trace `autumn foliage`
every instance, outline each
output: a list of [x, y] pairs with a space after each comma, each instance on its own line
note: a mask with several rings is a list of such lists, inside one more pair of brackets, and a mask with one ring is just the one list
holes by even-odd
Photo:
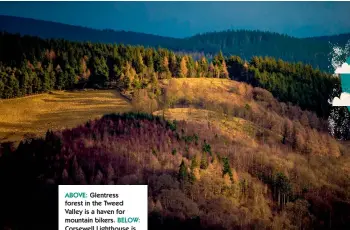
[[[310, 229], [314, 227], [323, 228], [332, 223], [332, 226], [346, 226], [342, 218], [348, 218], [346, 200], [349, 196], [345, 173], [334, 173], [343, 166], [335, 157], [319, 158], [309, 154], [308, 161], [298, 154], [284, 153], [281, 148], [266, 145], [250, 146], [227, 135], [214, 126], [181, 121], [167, 121], [160, 117], [139, 113], [119, 114], [107, 115], [98, 120], [94, 120], [73, 129], [60, 132], [47, 131], [46, 138], [22, 141], [16, 150], [9, 148], [2, 148], [0, 163], [0, 180], [5, 189], [1, 190], [2, 209], [7, 211], [0, 217], [5, 225], [13, 229], [21, 228], [52, 229], [57, 225], [57, 184], [149, 184], [149, 219], [150, 229], [173, 229], [181, 227], [187, 229], [293, 229], [297, 228]], [[18, 220], [17, 209], [21, 205], [28, 214]], [[18, 183], [25, 188], [26, 195], [13, 199], [24, 191], [17, 188]], [[329, 209], [325, 207], [337, 207], [342, 204], [343, 213], [339, 216], [340, 209]], [[332, 167], [325, 165], [326, 159], [332, 162]], [[38, 222], [37, 216], [46, 220]], [[324, 167], [322, 173], [317, 169]]]

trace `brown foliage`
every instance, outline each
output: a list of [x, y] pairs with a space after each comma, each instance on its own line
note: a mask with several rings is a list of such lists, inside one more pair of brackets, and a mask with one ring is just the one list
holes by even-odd
[[55, 59], [56, 57], [56, 52], [55, 54], [54, 50], [46, 50], [45, 53], [46, 58], [51, 61]]
[[135, 91], [133, 97], [132, 102], [134, 110], [135, 110], [138, 112], [152, 113], [157, 110], [158, 110], [158, 103], [156, 99], [150, 97], [147, 89], [142, 89]]
[[[195, 85], [190, 82], [169, 81], [169, 85], [165, 87], [164, 104], [175, 106], [180, 102], [184, 105], [183, 101], [192, 106], [199, 105], [204, 108], [195, 121], [178, 121], [175, 125], [162, 119], [144, 115], [107, 116], [76, 128], [55, 133], [55, 137], [59, 138], [61, 147], [55, 147], [53, 137], [48, 136], [46, 141], [34, 141], [19, 148], [18, 154], [12, 154], [10, 160], [0, 157], [0, 177], [18, 181], [33, 175], [32, 181], [42, 181], [59, 184], [149, 184], [150, 212], [155, 211], [164, 216], [188, 219], [198, 215], [202, 228], [211, 227], [215, 229], [292, 229], [319, 227], [312, 221], [315, 217], [318, 223], [342, 225], [342, 221], [346, 216], [335, 212], [335, 207], [341, 206], [345, 214], [349, 210], [346, 204], [350, 196], [349, 172], [350, 158], [340, 154], [339, 143], [315, 126], [321, 123], [310, 113], [289, 105], [277, 102], [268, 92], [237, 83], [231, 85], [220, 79], [212, 79], [212, 82]], [[192, 156], [202, 156], [204, 140], [211, 145], [211, 153], [207, 153], [208, 167], [195, 167], [195, 181], [178, 181], [177, 174], [182, 160], [190, 168]], [[146, 90], [135, 91], [134, 103], [139, 112], [149, 110], [147, 103], [150, 98]], [[222, 157], [227, 157], [232, 168], [232, 180], [222, 174]], [[282, 205], [273, 197], [289, 188]], [[284, 175], [284, 180], [275, 182], [276, 175]], [[234, 86], [240, 93], [228, 92]], [[198, 138], [197, 143], [191, 139], [195, 133]], [[184, 117], [191, 117], [192, 113], [186, 113]], [[235, 119], [234, 126], [228, 126]], [[238, 116], [244, 119], [237, 119], [232, 116]], [[300, 197], [304, 199], [291, 199]]]

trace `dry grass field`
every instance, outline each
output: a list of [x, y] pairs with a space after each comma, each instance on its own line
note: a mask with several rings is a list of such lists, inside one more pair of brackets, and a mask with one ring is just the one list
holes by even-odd
[[[72, 92], [64, 91], [54, 91], [50, 93], [29, 96], [20, 98], [0, 100], [0, 142], [13, 141], [19, 141], [25, 138], [40, 136], [44, 134], [48, 129], [57, 130], [68, 128], [72, 128], [85, 122], [91, 119], [97, 118], [107, 113], [122, 112], [126, 112], [132, 110], [132, 105], [118, 93], [113, 90], [89, 90], [87, 91], [76, 91]], [[170, 83], [177, 87], [176, 97], [188, 96], [193, 99], [198, 98], [197, 92], [202, 95], [204, 90], [207, 97], [209, 97], [214, 101], [233, 101], [238, 104], [242, 103], [235, 94], [229, 93], [232, 89], [245, 91], [239, 88], [239, 83], [232, 81], [221, 79], [193, 79], [174, 79], [170, 82], [165, 80], [161, 83], [163, 87]], [[204, 122], [215, 117], [218, 118], [218, 115], [207, 111], [208, 116], [202, 117], [207, 113], [202, 113], [194, 110], [193, 114], [185, 119], [191, 109], [184, 111], [180, 109], [176, 109], [172, 111], [175, 119], [186, 120], [195, 118], [198, 121]], [[231, 127], [230, 131], [231, 135], [239, 127], [237, 122], [233, 125], [219, 125], [227, 130]], [[201, 115], [196, 118], [196, 115]]]
[[[235, 136], [239, 134], [246, 134], [248, 138], [248, 136], [254, 136], [255, 132], [257, 128], [253, 123], [246, 120], [240, 118], [234, 117], [225, 116], [216, 112], [202, 109], [188, 108], [175, 108], [171, 109], [167, 109], [164, 113], [165, 118], [171, 120], [184, 120], [189, 122], [193, 122], [217, 126], [221, 130], [229, 133], [230, 135]], [[164, 111], [155, 111], [154, 115], [162, 116]]]
[[[208, 126], [214, 128], [222, 134], [231, 139], [240, 140], [244, 140], [245, 143], [248, 143], [252, 146], [257, 146], [255, 139], [255, 134], [258, 128], [251, 122], [240, 118], [234, 117], [224, 116], [216, 112], [202, 109], [186, 108], [175, 108], [171, 109], [167, 109], [164, 113], [164, 117], [169, 120], [176, 120], [181, 121], [183, 120], [190, 123], [196, 123]], [[163, 111], [157, 111], [153, 113], [154, 115], [163, 116]]]
[[131, 104], [121, 96], [114, 90], [90, 90], [86, 91], [76, 91], [72, 92], [56, 91], [50, 93], [30, 96], [21, 98], [0, 100], [0, 142], [11, 141], [18, 141], [24, 138], [29, 137], [40, 136], [45, 133], [48, 129], [57, 130], [67, 128], [72, 128], [78, 125], [82, 124], [90, 119], [94, 119], [108, 113], [121, 112], [125, 112], [131, 110]]
[[223, 103], [228, 103], [238, 105], [244, 105], [248, 100], [242, 100], [242, 96], [243, 97], [252, 90], [252, 87], [244, 83], [233, 81], [228, 79], [206, 78], [173, 78], [169, 80], [162, 80], [160, 85], [164, 88], [167, 88], [169, 92], [173, 97], [177, 98], [181, 98], [186, 97], [187, 100], [192, 101], [197, 101], [201, 98], [204, 98], [208, 101], [212, 101], [212, 104]]

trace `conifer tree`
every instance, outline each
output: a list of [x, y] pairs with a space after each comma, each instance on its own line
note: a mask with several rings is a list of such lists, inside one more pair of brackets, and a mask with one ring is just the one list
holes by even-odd
[[207, 153], [205, 152], [203, 152], [201, 157], [200, 166], [201, 169], [207, 169], [208, 167], [208, 162]]
[[230, 166], [229, 161], [227, 157], [226, 157], [222, 159], [223, 161], [223, 176], [227, 174], [228, 174], [231, 180], [233, 180], [233, 176], [232, 171]]
[[187, 168], [183, 159], [180, 165], [178, 176], [178, 179], [181, 181], [185, 181], [187, 178], [188, 177]]

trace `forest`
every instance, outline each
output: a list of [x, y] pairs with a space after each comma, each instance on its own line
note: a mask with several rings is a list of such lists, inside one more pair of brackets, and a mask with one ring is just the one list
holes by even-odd
[[[220, 49], [226, 56], [237, 55], [245, 59], [250, 59], [254, 56], [270, 56], [290, 62], [301, 62], [306, 64], [310, 64], [313, 68], [318, 68], [326, 72], [330, 71], [329, 66], [329, 54], [331, 51], [331, 47], [328, 40], [315, 38], [315, 39], [296, 38], [287, 35], [263, 31], [235, 30], [226, 30], [228, 31], [210, 32], [196, 35], [188, 38], [183, 41], [183, 47], [190, 51], [201, 50], [207, 53], [215, 53]], [[338, 44], [338, 39], [334, 39], [331, 37], [334, 44]], [[341, 40], [339, 38], [339, 45], [343, 45]], [[344, 37], [349, 37], [349, 35], [344, 35]]]
[[245, 60], [237, 56], [225, 57], [221, 51], [209, 60], [204, 56], [200, 57], [196, 60], [190, 55], [183, 53], [176, 53], [170, 50], [161, 48], [156, 49], [137, 46], [82, 42], [74, 42], [51, 39], [46, 40], [35, 37], [4, 33], [0, 34], [0, 88], [0, 98], [10, 98], [45, 92], [52, 90], [73, 89], [88, 87], [102, 88], [109, 87], [116, 87], [127, 95], [131, 96], [135, 90], [151, 87], [153, 93], [156, 97], [161, 92], [157, 88], [158, 81], [162, 79], [195, 77], [216, 78], [228, 78], [248, 83], [268, 90], [281, 101], [290, 102], [301, 107], [302, 109], [314, 112], [324, 119], [328, 119], [331, 114], [346, 114], [342, 116], [335, 116], [337, 127], [335, 133], [338, 139], [347, 139], [349, 135], [348, 128], [342, 124], [349, 124], [349, 112], [343, 108], [333, 108], [327, 101], [340, 94], [340, 80], [307, 64], [288, 62], [270, 57], [259, 57], [255, 56], [250, 60]]
[[[134, 112], [122, 114], [108, 114], [99, 119], [90, 120], [72, 129], [48, 130], [44, 137], [23, 139], [17, 147], [12, 143], [0, 143], [0, 183], [4, 189], [0, 189], [0, 203], [3, 213], [0, 217], [0, 229], [57, 229], [57, 184], [148, 184], [149, 229], [301, 229], [348, 229], [350, 221], [350, 194], [349, 173], [350, 157], [347, 145], [336, 139], [349, 139], [349, 113], [346, 109], [330, 107], [328, 100], [340, 93], [339, 78], [314, 68], [308, 64], [291, 62], [266, 56], [255, 56], [247, 60], [243, 57], [233, 56], [226, 57], [223, 52], [218, 52], [209, 59], [203, 55], [195, 58], [191, 55], [162, 48], [85, 42], [75, 42], [59, 39], [45, 39], [2, 32], [0, 36], [0, 95], [3, 100], [58, 90], [77, 90], [87, 88], [114, 88], [130, 99]], [[329, 130], [328, 117], [333, 118], [334, 128]], [[18, 216], [18, 206], [26, 215]]]
[[[73, 129], [56, 132], [48, 131], [44, 138], [22, 141], [16, 150], [10, 145], [3, 145], [0, 154], [0, 182], [6, 189], [0, 191], [3, 213], [0, 218], [0, 223], [7, 229], [57, 229], [57, 184], [149, 184], [149, 229], [295, 229], [349, 229], [349, 182], [345, 167], [350, 162], [348, 156], [339, 156], [338, 144], [332, 145], [333, 151], [321, 157], [315, 153], [294, 153], [280, 141], [270, 141], [265, 145], [259, 133], [255, 136], [228, 136], [214, 125], [198, 124], [182, 121], [170, 121], [158, 116], [140, 113], [109, 114], [98, 120], [94, 120]], [[19, 205], [26, 214], [20, 218], [17, 214]], [[310, 143], [312, 147], [318, 149], [317, 143]]]
[[207, 55], [215, 55], [220, 49], [226, 58], [232, 55], [237, 55], [245, 59], [250, 59], [254, 56], [269, 56], [289, 62], [296, 62], [300, 61], [306, 64], [310, 64], [314, 68], [318, 68], [323, 71], [332, 72], [333, 70], [329, 68], [330, 64], [329, 57], [333, 45], [338, 45], [344, 47], [347, 42], [350, 38], [350, 34], [344, 34], [320, 37], [302, 38], [293, 37], [283, 34], [274, 33], [266, 31], [232, 30], [204, 33], [181, 39], [127, 31], [100, 30], [46, 21], [32, 19], [7, 16], [0, 16], [0, 31], [6, 31], [12, 33], [19, 33], [23, 35], [28, 35], [37, 36], [47, 39], [53, 38], [81, 42], [117, 43], [120, 44], [139, 45], [156, 48], [160, 47], [169, 49], [177, 52], [181, 51], [191, 53], [203, 53]]

